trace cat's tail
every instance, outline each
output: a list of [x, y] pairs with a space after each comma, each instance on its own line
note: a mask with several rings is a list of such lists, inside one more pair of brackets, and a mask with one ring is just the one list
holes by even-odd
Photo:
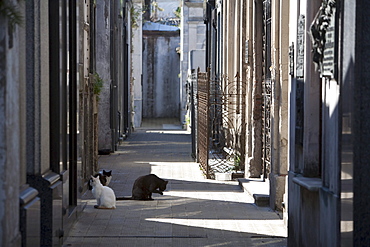
[[133, 200], [133, 198], [131, 197], [116, 197], [116, 200]]

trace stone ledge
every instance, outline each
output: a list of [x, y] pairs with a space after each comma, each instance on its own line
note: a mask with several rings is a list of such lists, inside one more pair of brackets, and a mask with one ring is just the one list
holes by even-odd
[[318, 178], [302, 177], [294, 177], [292, 181], [300, 186], [305, 188], [310, 191], [314, 192], [319, 191], [319, 190], [322, 186], [322, 180]]
[[20, 201], [21, 205], [25, 205], [27, 204], [36, 198], [38, 198], [37, 197], [39, 193], [37, 190], [31, 187], [27, 187], [27, 188], [20, 192], [19, 198], [20, 196]]
[[268, 207], [270, 202], [269, 198], [270, 199], [269, 195], [263, 194], [253, 194], [253, 197], [255, 201], [255, 204], [260, 207]]

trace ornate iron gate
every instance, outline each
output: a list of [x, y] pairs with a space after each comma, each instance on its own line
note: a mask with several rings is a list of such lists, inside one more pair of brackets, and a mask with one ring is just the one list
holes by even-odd
[[263, 112], [262, 117], [262, 122], [263, 126], [262, 133], [263, 137], [262, 141], [263, 147], [262, 145], [263, 165], [263, 178], [265, 179], [270, 171], [271, 163], [271, 80], [267, 80], [263, 82], [263, 93], [264, 101], [262, 109]]
[[198, 135], [198, 159], [201, 166], [208, 179], [210, 178], [209, 173], [208, 154], [209, 140], [209, 78], [209, 71], [202, 74], [198, 68], [197, 84], [198, 112], [198, 129], [197, 127]]
[[263, 178], [266, 179], [271, 168], [271, 102], [272, 82], [271, 78], [272, 78], [270, 69], [271, 67], [271, 8], [271, 4], [270, 0], [266, 0], [263, 2], [264, 8], [264, 34], [263, 43], [264, 51], [264, 78], [262, 86], [264, 100], [262, 110], [262, 150], [263, 174]]
[[198, 72], [198, 145], [199, 161], [208, 179], [209, 178], [214, 178], [214, 173], [219, 172], [244, 171], [245, 148], [246, 123], [245, 119], [246, 91], [245, 83], [242, 83], [238, 73], [232, 80], [226, 76], [221, 79], [210, 80], [209, 75], [209, 70], [206, 74]]

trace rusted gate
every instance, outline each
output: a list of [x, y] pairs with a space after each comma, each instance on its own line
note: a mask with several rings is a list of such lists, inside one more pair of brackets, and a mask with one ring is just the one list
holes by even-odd
[[210, 178], [209, 173], [208, 155], [209, 139], [209, 68], [207, 72], [200, 72], [200, 69], [198, 69], [197, 82], [197, 91], [198, 109], [197, 118], [198, 122], [197, 127], [198, 125], [198, 159], [201, 166], [207, 178]]
[[208, 179], [213, 177], [216, 172], [244, 171], [246, 123], [245, 114], [246, 87], [245, 83], [242, 83], [238, 73], [235, 77], [231, 79], [226, 76], [220, 79], [211, 80], [209, 76], [209, 71], [204, 73], [198, 72], [198, 153], [199, 161]]

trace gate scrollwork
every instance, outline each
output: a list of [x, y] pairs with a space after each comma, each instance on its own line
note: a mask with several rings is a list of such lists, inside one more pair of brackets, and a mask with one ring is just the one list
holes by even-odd
[[[230, 172], [233, 170], [244, 170], [245, 143], [246, 123], [245, 119], [246, 91], [246, 85], [240, 79], [239, 73], [232, 79], [226, 76], [219, 79], [211, 79], [207, 77], [208, 87], [199, 85], [205, 83], [203, 75], [198, 73], [198, 98], [199, 102], [198, 109], [198, 124], [199, 158], [202, 152], [203, 158], [200, 158], [200, 162], [207, 176], [213, 178], [215, 172]], [[201, 95], [203, 100], [206, 94], [208, 98], [208, 105], [200, 103]], [[201, 141], [201, 135], [205, 134], [199, 132], [202, 131], [208, 133], [207, 136], [203, 136], [207, 141]], [[200, 116], [206, 116], [207, 118], [202, 120]], [[202, 124], [207, 125], [207, 128], [201, 127]], [[200, 92], [202, 89], [209, 92]], [[204, 160], [207, 154], [207, 161]], [[207, 150], [201, 150], [202, 148]]]

